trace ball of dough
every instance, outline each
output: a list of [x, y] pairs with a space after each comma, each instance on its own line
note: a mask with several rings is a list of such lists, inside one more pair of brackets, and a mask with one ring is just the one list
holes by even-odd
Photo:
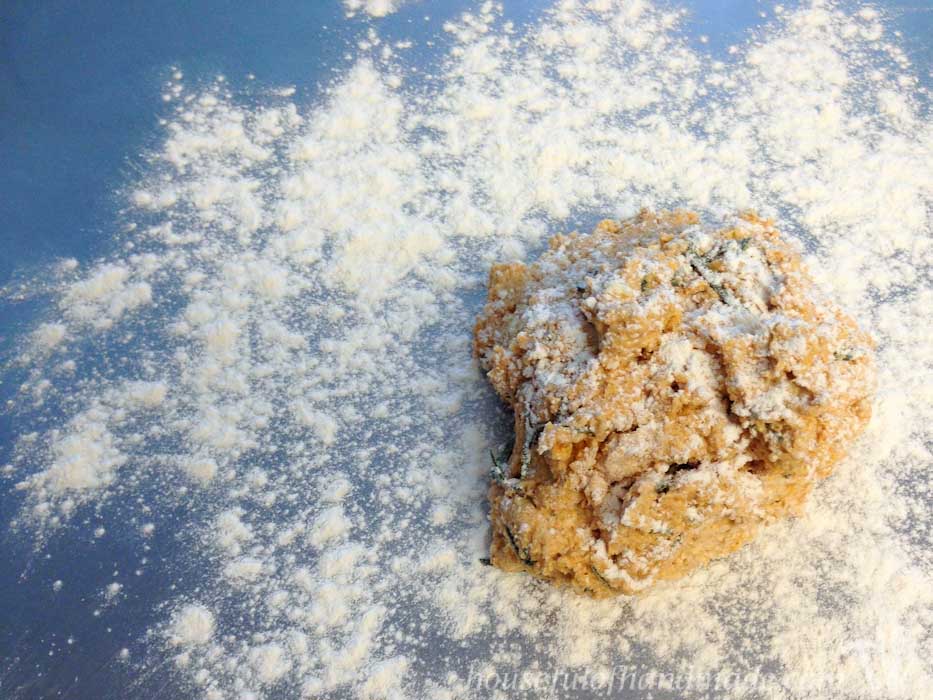
[[626, 221], [602, 221], [590, 235], [556, 235], [537, 263], [495, 265], [490, 272], [488, 301], [476, 324], [474, 350], [495, 389], [514, 411], [515, 438], [511, 453], [493, 457], [491, 563], [510, 572], [521, 570], [595, 596], [639, 592], [659, 580], [676, 578], [749, 542], [763, 523], [797, 512], [815, 483], [829, 473], [869, 420], [874, 381], [871, 338], [818, 289], [803, 266], [799, 252], [767, 220], [745, 213], [717, 228], [702, 225], [694, 212], [642, 213]]

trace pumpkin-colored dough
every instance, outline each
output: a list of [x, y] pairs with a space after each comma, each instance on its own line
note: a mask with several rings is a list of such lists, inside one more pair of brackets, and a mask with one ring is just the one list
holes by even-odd
[[874, 380], [871, 338], [817, 288], [803, 266], [799, 252], [767, 220], [742, 213], [718, 228], [702, 225], [694, 212], [642, 212], [628, 221], [602, 221], [590, 235], [556, 235], [538, 262], [495, 265], [490, 274], [488, 301], [476, 324], [474, 350], [495, 389], [515, 412], [515, 442], [510, 455], [495, 457], [490, 495], [492, 528], [491, 563], [507, 571], [523, 571], [595, 596], [639, 592], [658, 580], [675, 579], [751, 540], [763, 523], [797, 512], [815, 483], [828, 474], [869, 420]]

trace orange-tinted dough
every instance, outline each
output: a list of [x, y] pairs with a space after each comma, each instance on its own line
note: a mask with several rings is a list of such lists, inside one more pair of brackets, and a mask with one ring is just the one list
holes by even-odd
[[509, 571], [523, 570], [596, 596], [638, 592], [655, 581], [675, 578], [748, 542], [762, 523], [797, 511], [817, 480], [827, 475], [868, 421], [874, 381], [871, 339], [815, 286], [796, 251], [769, 222], [745, 213], [718, 229], [702, 226], [693, 212], [642, 213], [628, 221], [602, 221], [590, 235], [553, 236], [548, 251], [534, 264], [497, 264], [490, 273], [488, 301], [476, 324], [474, 350], [494, 387], [515, 411], [515, 443], [510, 456], [496, 461], [491, 489], [492, 564]]

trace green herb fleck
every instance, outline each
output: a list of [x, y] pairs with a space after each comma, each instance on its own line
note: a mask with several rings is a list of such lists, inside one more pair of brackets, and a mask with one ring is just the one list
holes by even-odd
[[596, 566], [591, 564], [590, 566], [591, 570], [596, 577], [608, 588], [612, 588], [610, 583], [600, 572], [596, 567]]
[[594, 437], [596, 434], [595, 430], [588, 426], [582, 426], [582, 427], [570, 424], [562, 424], [557, 426], [561, 428], [566, 428], [576, 434], [580, 434], [589, 436]]
[[666, 479], [658, 482], [655, 486], [657, 494], [662, 494], [667, 493], [670, 489], [672, 484], [670, 479]]
[[740, 250], [745, 251], [748, 247], [752, 240], [751, 238], [745, 238], [737, 240]]
[[835, 360], [844, 361], [852, 361], [856, 359], [856, 354], [850, 350], [844, 351], [836, 351], [833, 355]]
[[490, 449], [490, 455], [492, 462], [491, 475], [494, 480], [499, 483], [503, 483], [508, 479], [506, 470], [499, 458], [497, 458], [494, 452]]
[[649, 288], [649, 281], [647, 277], [643, 277], [641, 281], [640, 288], [642, 294], [643, 292], [643, 294], [647, 292]]
[[532, 453], [532, 446], [536, 441], [544, 427], [544, 424], [533, 425], [528, 413], [526, 412], [524, 440], [521, 455], [521, 461], [520, 478], [525, 479], [531, 463]]
[[783, 442], [784, 438], [784, 435], [780, 428], [770, 424], [765, 424], [765, 429], [770, 437], [778, 442]]
[[720, 244], [716, 244], [704, 255], [700, 256], [704, 263], [709, 263], [721, 257], [725, 253], [726, 247]]
[[689, 260], [692, 267], [707, 283], [718, 295], [723, 303], [730, 305], [737, 305], [737, 301], [732, 292], [717, 281], [716, 274], [705, 265], [711, 258], [701, 258], [698, 254], [689, 255]]
[[516, 538], [507, 526], [503, 525], [505, 531], [511, 545], [516, 554], [523, 564], [530, 567], [534, 565], [534, 561], [531, 558], [529, 548], [521, 549], [519, 547]]

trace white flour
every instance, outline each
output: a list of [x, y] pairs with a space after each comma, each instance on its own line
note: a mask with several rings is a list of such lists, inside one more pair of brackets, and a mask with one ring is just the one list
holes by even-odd
[[342, 0], [348, 17], [352, 17], [357, 13], [362, 11], [373, 17], [383, 17], [395, 12], [398, 8], [398, 4], [397, 0]]
[[[187, 504], [176, 586], [186, 592], [185, 570], [207, 571], [214, 585], [173, 597], [151, 641], [153, 666], [170, 657], [193, 697], [490, 697], [516, 681], [529, 697], [599, 694], [601, 688], [691, 687], [676, 697], [823, 698], [925, 698], [933, 688], [930, 483], [933, 360], [926, 334], [933, 306], [930, 271], [933, 136], [927, 96], [876, 10], [817, 2], [801, 10], [781, 10], [725, 63], [691, 49], [678, 29], [683, 15], [642, 1], [562, 0], [532, 28], [518, 33], [489, 1], [444, 28], [456, 40], [434, 89], [408, 87], [407, 69], [370, 33], [369, 50], [317, 106], [294, 105], [287, 90], [257, 102], [233, 93], [225, 81], [195, 92], [173, 76], [163, 142], [128, 193], [120, 252], [86, 270], [56, 266], [58, 308], [23, 341], [20, 363], [29, 373], [15, 409], [70, 417], [22, 436], [6, 475], [26, 494], [19, 524], [62, 539], [100, 531]], [[545, 236], [649, 205], [657, 208], [681, 204], [709, 212], [747, 207], [774, 214], [813, 251], [812, 269], [877, 336], [881, 390], [870, 434], [812, 499], [806, 517], [776, 526], [736, 555], [638, 599], [594, 602], [485, 567], [488, 453], [509, 427], [469, 356], [470, 333], [490, 261], [535, 255]], [[386, 15], [396, 3], [346, 0], [347, 10]], [[119, 522], [75, 517], [109, 502]], [[112, 597], [133, 592], [128, 578]]]

